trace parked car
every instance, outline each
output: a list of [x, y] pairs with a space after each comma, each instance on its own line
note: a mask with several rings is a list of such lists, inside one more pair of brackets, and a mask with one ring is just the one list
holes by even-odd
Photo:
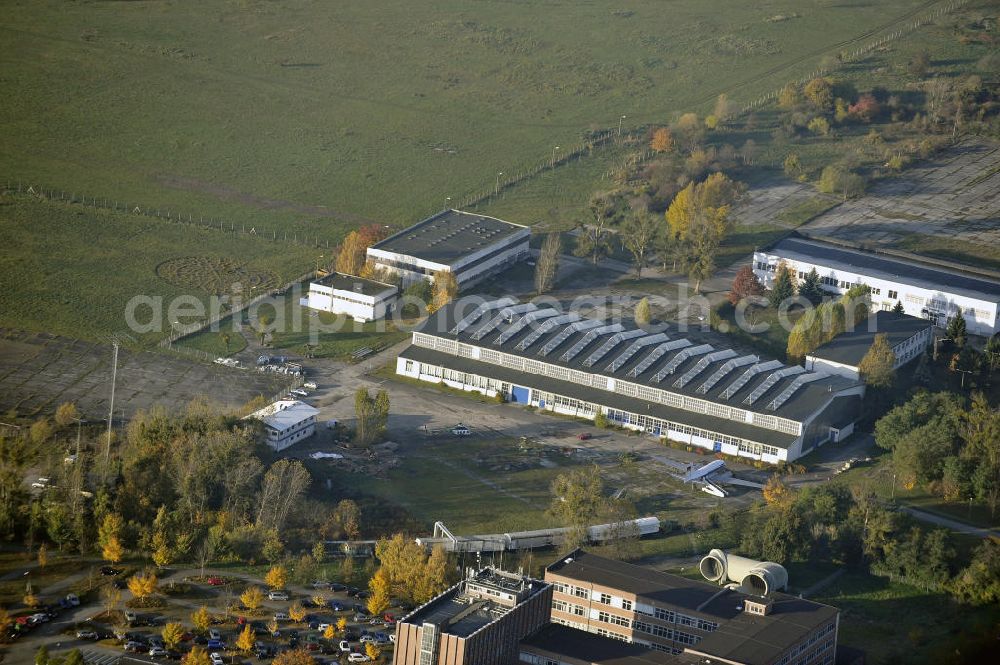
[[467, 436], [471, 435], [471, 431], [469, 427], [468, 427], [460, 423], [451, 429], [451, 433], [455, 436]]
[[340, 592], [344, 591], [347, 587], [343, 584], [333, 582], [335, 583], [330, 583], [330, 590], [336, 592]]
[[285, 591], [281, 591], [278, 590], [269, 592], [268, 599], [272, 601], [285, 601], [289, 600], [289, 594]]
[[303, 389], [294, 389], [290, 391], [290, 394], [294, 396], [304, 398], [309, 396], [309, 392]]
[[153, 657], [166, 657], [168, 654], [166, 649], [162, 647], [158, 646], [152, 646], [148, 652], [148, 656]]
[[125, 651], [130, 652], [140, 653], [146, 650], [147, 648], [145, 644], [137, 641], [129, 641], [125, 643], [124, 648]]
[[106, 564], [99, 569], [101, 575], [106, 576], [114, 576], [119, 575], [122, 571]]
[[212, 586], [221, 586], [225, 584], [225, 580], [221, 577], [217, 576], [209, 576], [207, 579], [207, 583]]
[[369, 617], [362, 612], [358, 612], [354, 617], [354, 622], [360, 623], [368, 621]]
[[225, 644], [221, 640], [215, 639], [210, 639], [207, 643], [207, 648], [210, 649], [225, 650], [226, 648]]
[[68, 605], [72, 607], [76, 607], [80, 605], [79, 597], [75, 594], [69, 593], [71, 594], [66, 595], [64, 599], [68, 604]]
[[29, 616], [29, 623], [33, 625], [48, 622], [51, 618], [47, 612], [38, 612]]
[[316, 390], [318, 386], [315, 382], [312, 381], [308, 381], [303, 383], [303, 388], [309, 390]]
[[135, 623], [137, 619], [137, 615], [134, 611], [130, 610], [124, 610], [124, 617], [127, 623], [131, 624]]
[[376, 640], [374, 635], [370, 634], [363, 634], [359, 640], [361, 644], [370, 643], [374, 644]]
[[99, 639], [97, 632], [93, 630], [84, 629], [76, 631], [76, 638], [86, 640], [95, 640]]
[[592, 438], [592, 434], [588, 432], [582, 432], [577, 435], [578, 439], [582, 441], [586, 440], [590, 440]]
[[329, 589], [331, 586], [330, 582], [321, 580], [314, 580], [311, 585], [313, 589]]
[[226, 665], [223, 656], [219, 653], [213, 651], [209, 656], [210, 661], [212, 665]]
[[214, 628], [210, 628], [208, 632], [209, 640], [221, 640], [221, 634], [219, 630]]
[[341, 640], [339, 643], [339, 650], [344, 653], [348, 653], [352, 651], [352, 648], [350, 644], [347, 640]]
[[278, 622], [285, 621], [289, 621], [290, 619], [287, 613], [282, 612], [278, 612], [273, 615], [274, 621]]
[[264, 643], [258, 641], [254, 643], [254, 654], [257, 658], [262, 659], [270, 657], [272, 655], [272, 651], [271, 647]]
[[348, 657], [348, 662], [354, 663], [357, 662], [370, 662], [371, 659], [366, 655], [358, 652], [352, 652]]

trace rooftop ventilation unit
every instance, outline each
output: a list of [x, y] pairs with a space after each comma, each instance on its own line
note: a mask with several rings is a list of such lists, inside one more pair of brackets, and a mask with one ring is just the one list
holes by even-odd
[[773, 370], [783, 366], [781, 362], [776, 360], [771, 360], [760, 364], [756, 364], [747, 369], [744, 373], [729, 385], [719, 396], [722, 399], [728, 399], [733, 395], [740, 390], [755, 376], [760, 373]]
[[762, 396], [783, 378], [806, 372], [803, 367], [797, 365], [793, 365], [774, 371], [763, 381], [744, 399], [744, 403], [751, 406]]
[[578, 355], [581, 351], [598, 337], [605, 334], [622, 332], [624, 329], [622, 325], [617, 323], [599, 327], [589, 331], [560, 357], [561, 361], [566, 362]]
[[568, 339], [572, 334], [600, 326], [604, 322], [594, 319], [585, 319], [571, 324], [567, 326], [545, 344], [539, 352], [539, 356], [546, 356]]
[[776, 410], [792, 397], [797, 390], [806, 384], [826, 377], [827, 374], [820, 372], [810, 372], [812, 373], [798, 375], [787, 387], [772, 400], [768, 406], [769, 409]]
[[451, 334], [458, 334], [462, 332], [475, 322], [488, 311], [516, 304], [517, 300], [510, 297], [505, 297], [500, 299], [481, 303], [471, 312], [460, 320], [450, 331]]
[[545, 321], [541, 325], [526, 336], [516, 345], [516, 349], [522, 351], [526, 349], [537, 341], [543, 336], [548, 333], [558, 325], [581, 320], [577, 313], [567, 313]]
[[606, 367], [606, 371], [615, 372], [633, 357], [637, 353], [643, 348], [652, 344], [663, 342], [669, 340], [668, 336], [662, 333], [657, 333], [639, 339], [634, 342], [622, 353], [616, 358]]
[[734, 357], [736, 354], [732, 349], [726, 349], [710, 353], [698, 361], [695, 366], [691, 368], [675, 381], [673, 385], [678, 388], [682, 388], [687, 385], [690, 381], [703, 371], [713, 362]]
[[788, 576], [786, 569], [778, 563], [759, 561], [727, 553], [718, 549], [713, 549], [699, 562], [699, 570], [706, 579], [721, 585], [727, 582], [734, 582], [740, 584], [745, 592], [757, 595], [765, 596], [787, 588]]
[[554, 316], [558, 314], [558, 310], [547, 308], [532, 311], [525, 314], [516, 321], [511, 324], [503, 333], [496, 338], [493, 344], [501, 345], [509, 340], [532, 322]]
[[759, 357], [755, 355], [749, 355], [736, 358], [732, 358], [719, 367], [708, 379], [697, 388], [696, 392], [700, 394], [705, 394], [712, 388], [727, 374], [737, 368], [758, 361]]
[[692, 357], [705, 354], [713, 351], [714, 347], [708, 344], [702, 344], [702, 345], [686, 348], [677, 353], [670, 361], [653, 376], [652, 380], [657, 383], [661, 382], [665, 377], [675, 372], [682, 362]]
[[624, 341], [641, 336], [646, 335], [644, 330], [634, 330], [621, 332], [616, 334], [608, 340], [598, 349], [589, 356], [583, 363], [586, 367], [591, 367], [613, 349]]
[[647, 370], [658, 360], [668, 352], [673, 350], [692, 346], [694, 344], [689, 340], [685, 338], [684, 339], [672, 340], [660, 345], [654, 349], [630, 371], [629, 375], [633, 377], [637, 377]]

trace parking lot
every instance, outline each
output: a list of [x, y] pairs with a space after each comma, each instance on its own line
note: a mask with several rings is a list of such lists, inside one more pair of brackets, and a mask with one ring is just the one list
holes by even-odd
[[[206, 571], [206, 578], [200, 578], [200, 570], [163, 571], [159, 587], [166, 599], [163, 608], [130, 611], [131, 621], [126, 624], [124, 617], [109, 621], [96, 601], [76, 608], [39, 625], [11, 645], [8, 652], [9, 662], [29, 662], [34, 651], [44, 642], [53, 654], [78, 647], [88, 663], [103, 665], [120, 662], [125, 663], [163, 663], [179, 659], [196, 644], [210, 653], [219, 653], [226, 663], [267, 663], [283, 651], [302, 647], [314, 654], [317, 663], [346, 662], [351, 653], [363, 654], [365, 641], [374, 643], [390, 658], [396, 618], [401, 617], [409, 608], [398, 604], [388, 609], [382, 617], [368, 618], [363, 590], [334, 583], [334, 588], [291, 585], [287, 587], [288, 600], [265, 600], [256, 612], [231, 609], [240, 605], [239, 596], [249, 585], [263, 586], [258, 579], [244, 574], [222, 571]], [[162, 627], [169, 622], [181, 622], [187, 630], [178, 648], [163, 657], [149, 657], [149, 648], [162, 644]], [[202, 607], [207, 608], [213, 618], [211, 628], [204, 634], [192, 632], [191, 614]], [[237, 637], [247, 623], [255, 633], [255, 646], [248, 655], [236, 651]], [[347, 620], [346, 631], [329, 639], [323, 638], [326, 625], [335, 624], [342, 617]], [[302, 606], [307, 614], [301, 622], [288, 619], [289, 608], [294, 604]], [[98, 637], [76, 638], [79, 630], [95, 631]], [[181, 585], [185, 592], [168, 591], [172, 582]], [[132, 597], [126, 588], [122, 593], [123, 602]], [[272, 634], [269, 624], [276, 619], [277, 631]]]

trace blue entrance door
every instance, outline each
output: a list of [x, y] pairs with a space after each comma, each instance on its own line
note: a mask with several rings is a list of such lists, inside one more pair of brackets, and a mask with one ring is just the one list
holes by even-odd
[[529, 391], [527, 387], [513, 386], [511, 390], [511, 401], [516, 403], [527, 404], [529, 400]]

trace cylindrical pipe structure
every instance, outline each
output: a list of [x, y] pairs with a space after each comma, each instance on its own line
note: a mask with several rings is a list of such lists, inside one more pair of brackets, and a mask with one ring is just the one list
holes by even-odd
[[771, 562], [763, 562], [727, 553], [718, 549], [713, 549], [699, 562], [699, 568], [702, 574], [707, 580], [720, 583], [727, 581], [739, 583], [747, 592], [759, 595], [769, 595], [776, 591], [783, 590], [787, 587], [788, 579], [787, 571], [779, 564]]

